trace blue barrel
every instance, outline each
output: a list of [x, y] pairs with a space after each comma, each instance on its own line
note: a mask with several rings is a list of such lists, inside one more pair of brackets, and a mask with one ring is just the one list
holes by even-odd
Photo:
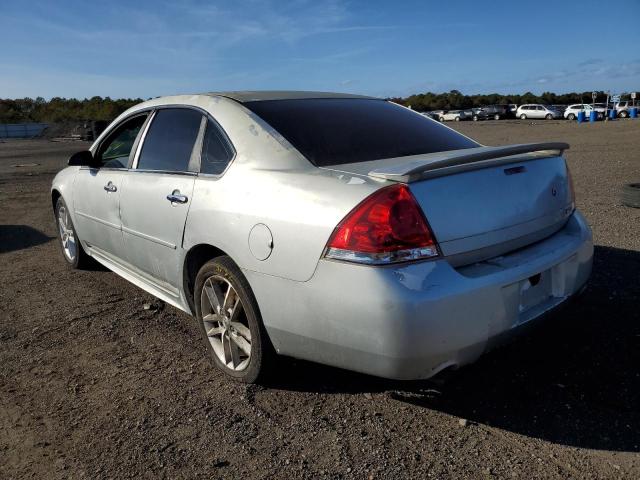
[[592, 123], [597, 121], [597, 115], [598, 115], [596, 111], [592, 110], [590, 113], [589, 117], [589, 121]]
[[632, 107], [630, 110], [630, 117], [633, 118], [637, 118], [638, 115], [638, 111], [637, 107]]
[[585, 112], [583, 111], [579, 111], [577, 117], [577, 122], [580, 123], [584, 122], [585, 120]]
[[609, 118], [612, 120], [616, 118], [616, 113], [617, 113], [615, 109], [610, 109], [609, 112]]

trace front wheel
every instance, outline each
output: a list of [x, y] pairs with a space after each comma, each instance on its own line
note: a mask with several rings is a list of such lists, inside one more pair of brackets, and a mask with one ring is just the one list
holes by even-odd
[[553, 119], [553, 115], [551, 114], [547, 114], [545, 117], [546, 120], [551, 120]]
[[444, 117], [439, 117], [439, 121], [442, 122], [446, 121], [445, 120]]
[[478, 121], [478, 119], [479, 119], [477, 115], [475, 115], [472, 117], [473, 121]]
[[455, 117], [454, 121], [455, 120], [457, 122], [461, 121], [460, 120], [460, 117]]
[[500, 118], [501, 118], [499, 114], [495, 114], [494, 116], [494, 120], [500, 120]]
[[521, 120], [526, 120], [527, 118], [526, 114], [521, 114], [520, 117]]
[[196, 314], [207, 348], [211, 355], [216, 367], [226, 375], [240, 382], [253, 383], [266, 371], [274, 353], [261, 319], [258, 305], [247, 281], [235, 263], [228, 256], [222, 256], [204, 263], [196, 277], [194, 295]]
[[572, 121], [576, 119], [576, 118], [575, 114], [572, 113], [567, 116], [568, 120], [571, 120]]
[[621, 118], [625, 118], [629, 115], [628, 114], [626, 111], [622, 111], [617, 115]]
[[58, 228], [58, 233], [62, 252], [64, 258], [71, 267], [75, 269], [83, 269], [88, 263], [90, 258], [85, 252], [81, 244], [72, 221], [68, 208], [62, 197], [57, 199], [55, 210], [56, 224]]

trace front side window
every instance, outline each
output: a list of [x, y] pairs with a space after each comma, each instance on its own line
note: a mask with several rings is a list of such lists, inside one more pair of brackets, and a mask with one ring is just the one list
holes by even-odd
[[195, 110], [183, 108], [169, 108], [157, 110], [145, 138], [138, 162], [137, 168], [141, 170], [147, 170], [187, 172], [196, 139], [198, 135], [202, 118], [202, 114]]
[[247, 102], [243, 104], [270, 125], [313, 164], [320, 167], [390, 158], [477, 147], [480, 146], [466, 137], [434, 121], [398, 105], [384, 100], [351, 98], [316, 98], [312, 99], [268, 100]]
[[107, 168], [127, 168], [130, 154], [136, 139], [147, 117], [147, 113], [135, 117], [127, 121], [115, 129], [113, 133], [102, 143], [98, 151], [97, 159], [100, 161], [102, 167]]
[[201, 161], [201, 166], [200, 170], [202, 173], [218, 175], [223, 173], [233, 156], [233, 152], [227, 140], [216, 124], [210, 120], [208, 120], [202, 146]]

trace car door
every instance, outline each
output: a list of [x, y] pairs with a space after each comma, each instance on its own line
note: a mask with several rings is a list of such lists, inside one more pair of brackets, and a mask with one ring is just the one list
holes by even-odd
[[167, 288], [175, 294], [182, 280], [179, 276], [183, 233], [193, 191], [194, 181], [197, 174], [202, 137], [206, 122], [201, 111], [188, 108], [163, 108], [155, 111], [134, 160], [134, 165], [127, 176], [120, 200], [120, 212], [125, 252], [129, 263], [141, 273], [151, 277], [159, 286]]
[[92, 250], [114, 257], [121, 258], [123, 242], [119, 212], [121, 189], [141, 132], [149, 114], [143, 113], [126, 119], [111, 132], [98, 146], [94, 153], [98, 168], [90, 167], [81, 167], [74, 181], [73, 194], [73, 205], [76, 221], [76, 227], [79, 236]]

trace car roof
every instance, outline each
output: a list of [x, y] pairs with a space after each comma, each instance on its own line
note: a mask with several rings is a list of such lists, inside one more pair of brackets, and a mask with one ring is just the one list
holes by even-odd
[[343, 93], [308, 91], [280, 91], [276, 90], [270, 91], [241, 91], [211, 92], [205, 93], [205, 95], [216, 96], [220, 96], [232, 99], [242, 103], [254, 101], [276, 100], [299, 99], [339, 98], [378, 99], [375, 97]]

